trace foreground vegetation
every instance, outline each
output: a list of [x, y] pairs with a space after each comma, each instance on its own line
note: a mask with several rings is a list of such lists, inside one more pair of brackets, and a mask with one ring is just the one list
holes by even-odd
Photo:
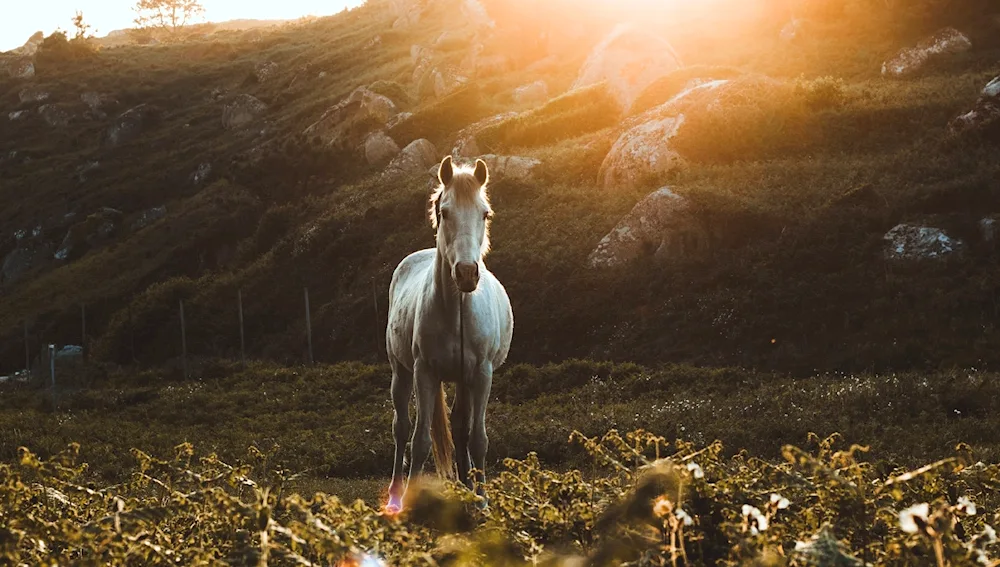
[[132, 565], [226, 564], [235, 565], [699, 565], [997, 565], [996, 525], [1000, 468], [977, 461], [968, 445], [958, 445], [954, 455], [913, 471], [883, 470], [863, 461], [867, 447], [843, 446], [836, 437], [811, 439], [809, 451], [785, 445], [782, 463], [771, 463], [741, 453], [727, 459], [719, 442], [703, 448], [638, 431], [622, 436], [613, 431], [598, 439], [574, 433], [570, 441], [585, 447], [592, 460], [591, 473], [548, 471], [534, 455], [504, 461], [505, 470], [488, 483], [489, 508], [480, 513], [476, 497], [465, 489], [428, 482], [410, 488], [402, 516], [390, 517], [362, 501], [348, 502], [328, 494], [302, 495], [287, 490], [288, 472], [266, 468], [266, 456], [252, 448], [247, 459], [231, 466], [214, 454], [199, 456], [190, 444], [177, 445], [171, 458], [161, 459], [133, 449], [136, 465], [127, 481], [111, 486], [83, 483], [77, 444], [46, 460], [22, 448], [17, 465], [0, 464], [0, 558], [17, 564]]

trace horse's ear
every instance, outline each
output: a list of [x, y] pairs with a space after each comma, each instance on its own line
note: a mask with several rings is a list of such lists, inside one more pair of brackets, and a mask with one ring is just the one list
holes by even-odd
[[480, 184], [481, 185], [485, 185], [489, 179], [489, 174], [487, 164], [481, 159], [477, 159], [475, 171], [475, 177]]
[[438, 175], [440, 182], [444, 185], [448, 185], [452, 179], [453, 175], [453, 164], [451, 155], [447, 155], [441, 162]]

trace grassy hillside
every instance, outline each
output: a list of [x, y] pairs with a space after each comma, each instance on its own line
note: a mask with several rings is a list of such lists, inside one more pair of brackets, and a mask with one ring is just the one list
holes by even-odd
[[[334, 17], [269, 30], [225, 31], [176, 43], [40, 53], [34, 80], [0, 79], [0, 110], [35, 109], [39, 103], [20, 102], [19, 93], [29, 84], [50, 92], [49, 101], [75, 117], [64, 127], [48, 126], [36, 113], [0, 128], [0, 255], [16, 247], [15, 232], [40, 226], [49, 258], [70, 225], [105, 206], [119, 209], [130, 220], [152, 207], [166, 205], [167, 217], [141, 230], [126, 230], [69, 262], [45, 261], [0, 292], [0, 368], [15, 370], [24, 358], [22, 321], [28, 320], [31, 345], [79, 342], [80, 304], [86, 304], [92, 352], [110, 362], [157, 364], [179, 356], [178, 300], [185, 299], [190, 351], [199, 356], [231, 356], [238, 352], [235, 295], [243, 291], [249, 352], [256, 358], [299, 362], [305, 351], [302, 287], [310, 288], [317, 359], [381, 361], [388, 275], [404, 255], [433, 242], [423, 214], [428, 190], [425, 177], [383, 183], [359, 156], [328, 151], [301, 132], [356, 87], [375, 84], [415, 117], [390, 133], [401, 145], [423, 136], [445, 154], [460, 129], [481, 118], [511, 110], [531, 112], [485, 136], [492, 152], [541, 158], [544, 170], [531, 182], [500, 181], [491, 188], [497, 215], [489, 265], [510, 290], [517, 323], [511, 360], [537, 363], [575, 357], [740, 366], [805, 374], [818, 370], [893, 370], [998, 364], [1000, 296], [996, 250], [979, 237], [977, 221], [1000, 211], [1000, 147], [992, 139], [948, 136], [947, 122], [972, 106], [984, 84], [1000, 72], [1000, 43], [986, 2], [927, 2], [912, 10], [881, 2], [811, 2], [787, 10], [762, 1], [729, 11], [707, 9], [659, 19], [602, 8], [572, 10], [558, 2], [525, 18], [527, 3], [496, 0], [486, 3], [498, 26], [483, 54], [507, 57], [511, 70], [475, 78], [457, 93], [433, 102], [414, 97], [410, 47], [433, 45], [443, 31], [465, 25], [447, 2], [433, 3], [419, 25], [395, 30], [384, 3], [374, 2]], [[596, 174], [622, 119], [599, 92], [566, 93], [593, 44], [621, 18], [635, 18], [669, 39], [687, 67], [649, 87], [636, 110], [667, 100], [692, 77], [737, 77], [745, 87], [720, 107], [688, 114], [691, 126], [676, 144], [692, 167], [614, 192], [599, 187]], [[596, 244], [642, 196], [666, 183], [692, 201], [705, 220], [726, 236], [707, 255], [668, 265], [638, 265], [612, 272], [587, 269], [585, 259]], [[952, 261], [902, 270], [883, 261], [881, 235], [900, 221], [935, 222], [968, 241], [968, 253]], [[956, 25], [972, 38], [974, 49], [931, 65], [910, 79], [885, 79], [878, 74], [883, 60], [944, 24]], [[106, 131], [119, 112], [147, 103], [154, 117], [129, 144], [109, 145]], [[253, 94], [269, 107], [249, 128], [224, 130], [222, 107], [240, 94]], [[536, 110], [514, 103], [512, 90], [543, 77], [554, 100]], [[113, 97], [102, 116], [87, 110], [79, 95], [92, 90]], [[793, 45], [782, 41], [779, 32], [794, 14], [810, 22]], [[458, 63], [471, 47], [460, 38], [438, 46], [443, 60]], [[194, 184], [190, 177], [204, 162], [213, 166], [207, 180]], [[267, 61], [278, 65], [264, 82], [254, 70]]]

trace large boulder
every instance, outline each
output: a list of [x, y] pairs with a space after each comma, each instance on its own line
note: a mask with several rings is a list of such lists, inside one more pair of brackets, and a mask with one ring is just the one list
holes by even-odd
[[511, 61], [509, 57], [502, 53], [485, 54], [486, 47], [481, 43], [473, 44], [459, 66], [462, 73], [468, 76], [478, 78], [482, 78], [499, 75], [510, 70], [511, 66]]
[[81, 255], [91, 248], [99, 246], [108, 242], [116, 235], [120, 228], [124, 217], [121, 211], [112, 208], [106, 207], [88, 216], [84, 221], [71, 226], [53, 257], [58, 260], [68, 260]]
[[18, 111], [12, 111], [8, 113], [8, 119], [11, 121], [19, 121], [25, 119], [29, 116], [30, 112], [26, 110], [22, 110]]
[[916, 72], [933, 59], [952, 54], [968, 51], [972, 46], [970, 39], [954, 28], [947, 27], [922, 40], [915, 46], [902, 49], [882, 65], [882, 72], [883, 76], [902, 77]]
[[4, 57], [0, 56], [0, 72], [5, 72], [8, 77], [18, 79], [27, 79], [35, 76], [35, 65], [32, 57], [28, 56], [10, 56]]
[[442, 98], [464, 86], [468, 83], [469, 79], [455, 68], [449, 67], [436, 68], [432, 71], [434, 96], [438, 98]]
[[579, 88], [605, 82], [623, 109], [627, 111], [642, 91], [658, 79], [682, 66], [680, 59], [671, 46], [664, 38], [627, 24], [618, 25], [601, 43], [595, 47], [585, 62], [572, 88]]
[[451, 154], [457, 157], [475, 157], [484, 153], [485, 148], [481, 148], [476, 136], [486, 129], [497, 125], [517, 116], [518, 112], [507, 112], [490, 117], [479, 121], [465, 128], [458, 132], [456, 141]]
[[242, 127], [252, 122], [261, 114], [267, 110], [267, 105], [252, 95], [244, 94], [240, 94], [231, 102], [225, 106], [222, 119], [223, 127], [228, 130]]
[[[606, 189], [636, 184], [684, 165], [685, 161], [670, 142], [681, 130], [685, 123], [682, 104], [710, 104], [715, 100], [719, 89], [730, 83], [725, 79], [698, 83], [686, 89], [667, 102], [627, 121], [621, 129], [620, 134], [602, 163], [599, 173], [599, 181]], [[695, 102], [690, 99], [701, 98]]]
[[962, 251], [964, 244], [961, 240], [952, 237], [940, 228], [904, 223], [894, 227], [884, 235], [884, 255], [887, 260], [898, 261], [940, 260]]
[[395, 180], [423, 173], [431, 166], [440, 160], [436, 148], [431, 142], [425, 139], [418, 139], [408, 145], [391, 161], [382, 174], [382, 181], [388, 181]]
[[255, 65], [254, 71], [254, 75], [258, 83], [265, 83], [272, 79], [277, 73], [279, 69], [279, 65], [277, 63], [270, 61], [260, 62]]
[[54, 127], [64, 127], [68, 125], [72, 118], [71, 114], [64, 106], [56, 104], [46, 104], [38, 108], [38, 113], [47, 124]]
[[394, 157], [400, 153], [400, 149], [394, 140], [383, 131], [379, 131], [369, 134], [364, 143], [364, 152], [366, 160], [369, 165], [379, 167], [387, 165]]
[[591, 268], [612, 268], [624, 266], [639, 260], [650, 260], [661, 263], [692, 257], [705, 253], [710, 247], [710, 235], [685, 198], [678, 195], [669, 188], [665, 187], [650, 194], [640, 201], [599, 243], [587, 260]]
[[514, 102], [520, 105], [535, 104], [546, 102], [549, 98], [549, 92], [547, 83], [542, 79], [533, 83], [516, 88], [513, 94]]
[[146, 104], [140, 104], [119, 115], [108, 128], [106, 135], [107, 143], [112, 146], [117, 146], [135, 139], [144, 129], [148, 125], [156, 118], [157, 114], [156, 110], [152, 107]]
[[973, 131], [981, 132], [990, 131], [1000, 131], [1000, 75], [986, 85], [972, 110], [955, 118], [950, 125], [952, 132], [956, 134]]
[[19, 101], [23, 104], [41, 102], [47, 100], [50, 96], [49, 92], [38, 87], [31, 86], [33, 87], [27, 87], [18, 92]]
[[388, 121], [399, 112], [390, 99], [364, 88], [358, 88], [349, 97], [326, 111], [318, 121], [306, 128], [305, 135], [312, 137], [318, 137], [323, 144], [336, 151], [353, 151], [361, 147], [370, 133], [383, 129]]

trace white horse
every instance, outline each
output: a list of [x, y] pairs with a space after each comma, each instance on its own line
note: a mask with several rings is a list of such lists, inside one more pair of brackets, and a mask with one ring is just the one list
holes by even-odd
[[[450, 478], [457, 460], [458, 479], [482, 496], [488, 440], [484, 421], [494, 370], [505, 362], [512, 338], [513, 317], [508, 295], [499, 280], [486, 268], [483, 259], [489, 248], [489, 225], [492, 214], [486, 191], [489, 176], [486, 163], [478, 159], [474, 169], [453, 167], [451, 155], [441, 161], [438, 175], [440, 184], [431, 197], [430, 220], [436, 231], [436, 248], [418, 251], [405, 258], [395, 269], [389, 290], [389, 315], [387, 329], [387, 352], [392, 371], [393, 424], [395, 455], [387, 511], [400, 511], [407, 483], [421, 473], [432, 447], [438, 473]], [[416, 420], [412, 438], [410, 471], [406, 483], [403, 478], [404, 449], [410, 430], [408, 410], [414, 382], [416, 386]], [[456, 383], [456, 398], [448, 422], [444, 382]], [[475, 479], [469, 477], [473, 465], [478, 472]]]

